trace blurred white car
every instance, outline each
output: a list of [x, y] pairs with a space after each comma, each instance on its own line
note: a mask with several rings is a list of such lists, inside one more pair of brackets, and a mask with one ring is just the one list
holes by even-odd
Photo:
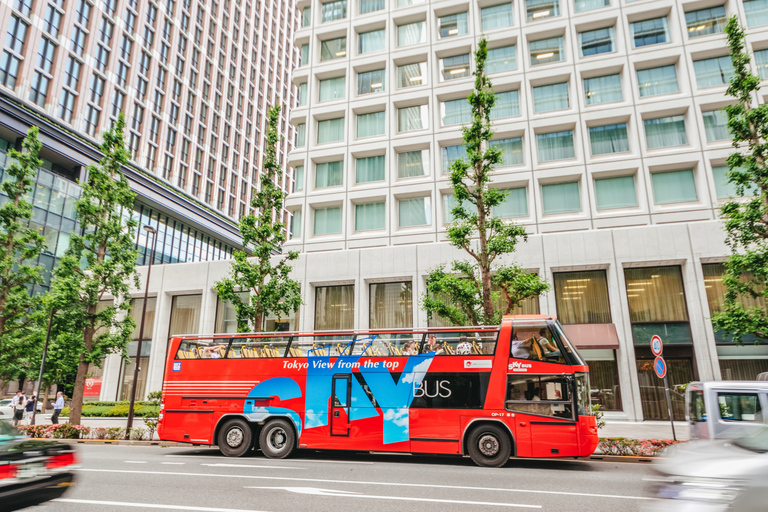
[[0, 402], [0, 420], [11, 420], [13, 417], [13, 409], [11, 406], [11, 399], [2, 399]]
[[655, 475], [649, 479], [653, 488], [652, 492], [658, 499], [650, 503], [648, 510], [660, 512], [763, 512], [768, 508], [768, 427], [764, 427], [750, 435], [736, 440], [709, 442], [693, 442], [674, 451], [669, 458], [654, 465]]

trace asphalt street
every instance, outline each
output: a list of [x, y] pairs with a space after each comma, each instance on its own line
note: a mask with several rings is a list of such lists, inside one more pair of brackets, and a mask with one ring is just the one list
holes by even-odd
[[287, 511], [306, 510], [335, 512], [349, 510], [384, 512], [410, 510], [429, 512], [491, 510], [590, 511], [638, 511], [648, 504], [642, 479], [650, 472], [650, 465], [576, 460], [511, 460], [506, 467], [495, 469], [476, 467], [469, 459], [402, 455], [386, 455], [345, 452], [299, 452], [293, 459], [268, 460], [258, 452], [244, 458], [224, 458], [216, 449], [89, 445], [78, 445], [81, 460], [77, 483], [62, 499], [26, 510], [32, 512], [107, 512], [181, 510], [204, 512]]

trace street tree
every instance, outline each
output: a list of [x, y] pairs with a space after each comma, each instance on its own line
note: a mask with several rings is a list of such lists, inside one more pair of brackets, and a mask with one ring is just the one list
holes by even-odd
[[99, 163], [88, 167], [88, 178], [81, 182], [82, 194], [75, 206], [76, 217], [84, 232], [72, 236], [69, 247], [54, 272], [50, 305], [57, 313], [54, 318], [56, 337], [54, 351], [62, 351], [61, 357], [66, 358], [76, 354], [77, 370], [72, 395], [69, 420], [72, 424], [80, 424], [86, 376], [90, 363], [101, 364], [101, 360], [109, 353], [120, 353], [125, 357], [127, 345], [136, 324], [128, 313], [131, 303], [130, 289], [140, 287], [135, 269], [138, 253], [134, 246], [137, 223], [132, 215], [135, 196], [122, 170], [128, 159], [124, 138], [125, 121], [122, 112], [111, 129], [102, 134], [103, 141], [100, 147], [103, 156]]
[[745, 335], [752, 334], [764, 339], [768, 338], [768, 314], [765, 307], [768, 297], [768, 209], [768, 144], [765, 137], [768, 132], [768, 105], [757, 102], [760, 78], [753, 73], [750, 66], [750, 55], [745, 46], [745, 31], [739, 23], [737, 16], [731, 16], [725, 28], [734, 73], [726, 93], [737, 100], [725, 108], [735, 151], [727, 159], [728, 166], [727, 177], [729, 182], [735, 185], [737, 197], [724, 204], [720, 209], [726, 232], [726, 242], [732, 252], [725, 264], [723, 283], [726, 289], [722, 310], [712, 317], [715, 328], [723, 331], [740, 344]]
[[9, 164], [5, 169], [6, 178], [1, 185], [6, 198], [0, 207], [0, 382], [16, 379], [29, 370], [30, 359], [36, 355], [38, 345], [41, 339], [41, 296], [32, 294], [30, 289], [44, 281], [42, 266], [31, 263], [44, 248], [44, 238], [40, 232], [29, 225], [29, 221], [32, 217], [32, 205], [26, 198], [31, 197], [33, 182], [42, 163], [38, 155], [42, 145], [38, 138], [38, 127], [32, 126], [22, 142], [22, 150], [11, 149], [8, 153]]
[[269, 110], [267, 140], [259, 190], [254, 194], [251, 204], [256, 213], [243, 217], [239, 223], [239, 231], [243, 241], [243, 247], [254, 252], [250, 258], [245, 250], [235, 251], [229, 275], [215, 284], [215, 291], [220, 299], [231, 303], [236, 313], [238, 332], [261, 332], [264, 328], [267, 315], [273, 314], [280, 318], [286, 318], [302, 304], [299, 283], [290, 278], [291, 262], [298, 258], [298, 251], [283, 252], [283, 246], [287, 239], [287, 224], [281, 219], [286, 194], [279, 185], [282, 181], [282, 170], [277, 161], [276, 146], [279, 141], [278, 130], [280, 107], [276, 105]]
[[503, 189], [491, 186], [493, 168], [502, 161], [501, 149], [490, 144], [493, 134], [490, 117], [496, 98], [490, 79], [486, 75], [487, 42], [484, 38], [479, 41], [475, 55], [474, 89], [468, 97], [472, 112], [472, 122], [462, 129], [467, 157], [458, 159], [450, 165], [450, 178], [453, 189], [454, 205], [451, 211], [453, 222], [447, 227], [447, 236], [451, 245], [464, 251], [467, 257], [433, 269], [426, 278], [427, 293], [422, 297], [422, 304], [430, 319], [435, 315], [456, 325], [491, 325], [499, 323], [502, 315], [509, 314], [527, 298], [537, 296], [549, 289], [549, 285], [537, 275], [529, 272], [514, 264], [503, 264], [516, 249], [518, 243], [527, 239], [524, 227], [504, 220], [494, 215], [493, 210], [505, 201], [507, 194]]

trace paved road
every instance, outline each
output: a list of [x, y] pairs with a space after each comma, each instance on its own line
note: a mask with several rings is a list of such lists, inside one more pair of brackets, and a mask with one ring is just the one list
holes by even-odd
[[287, 511], [305, 510], [337, 512], [347, 510], [384, 512], [410, 510], [425, 512], [508, 510], [589, 512], [604, 511], [620, 512], [639, 511], [646, 502], [642, 477], [651, 471], [648, 464], [615, 463], [566, 460], [512, 460], [505, 468], [493, 469], [476, 467], [469, 459], [420, 456], [301, 452], [294, 458], [276, 461], [264, 458], [260, 453], [237, 459], [223, 457], [214, 449], [79, 445], [81, 458], [78, 484], [62, 499], [27, 511], [32, 512], [114, 512], [172, 510], [185, 510], [202, 512]]

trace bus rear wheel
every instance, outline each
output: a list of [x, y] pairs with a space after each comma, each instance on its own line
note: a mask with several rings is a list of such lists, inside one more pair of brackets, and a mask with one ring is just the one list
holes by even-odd
[[248, 423], [242, 419], [236, 418], [227, 421], [220, 429], [217, 438], [217, 444], [223, 455], [230, 457], [240, 457], [246, 454], [253, 446], [253, 433]]
[[261, 430], [259, 441], [261, 450], [267, 458], [276, 459], [286, 458], [293, 453], [295, 446], [295, 436], [293, 428], [287, 421], [280, 419], [276, 419], [267, 423]]
[[476, 427], [470, 432], [468, 440], [468, 452], [471, 458], [478, 466], [487, 467], [500, 467], [506, 464], [510, 457], [511, 453], [511, 442], [509, 437], [503, 429], [495, 425], [487, 424]]

